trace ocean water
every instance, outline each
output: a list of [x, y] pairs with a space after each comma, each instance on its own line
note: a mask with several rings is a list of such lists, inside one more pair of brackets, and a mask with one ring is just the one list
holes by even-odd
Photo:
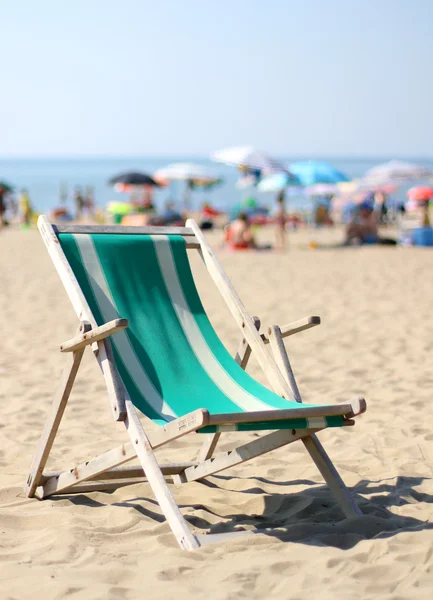
[[[224, 180], [223, 184], [209, 191], [193, 191], [191, 201], [192, 209], [197, 208], [206, 200], [221, 209], [228, 210], [252, 191], [236, 189], [235, 183], [239, 176], [237, 170], [227, 166], [214, 163], [206, 159], [194, 157], [176, 157], [162, 158], [136, 157], [122, 158], [108, 158], [0, 159], [0, 179], [9, 183], [17, 190], [27, 187], [35, 212], [46, 212], [59, 204], [60, 190], [61, 186], [66, 186], [68, 193], [68, 207], [73, 210], [73, 192], [76, 186], [82, 187], [89, 186], [93, 187], [96, 205], [102, 208], [109, 202], [127, 200], [127, 195], [116, 192], [107, 182], [110, 178], [124, 171], [137, 170], [150, 174], [156, 170], [173, 162], [193, 162], [213, 167]], [[331, 158], [324, 159], [352, 178], [361, 177], [368, 169], [394, 157], [353, 159]], [[182, 198], [184, 190], [183, 182], [176, 182], [168, 188], [155, 190], [155, 203], [161, 208], [168, 199], [175, 201], [178, 207], [182, 206]], [[258, 197], [262, 203], [272, 208], [275, 197], [271, 194], [258, 194], [255, 190], [253, 196]], [[308, 208], [304, 197], [289, 197], [289, 205], [299, 208]], [[419, 159], [407, 159], [433, 169], [433, 160]], [[405, 187], [395, 194], [396, 199], [404, 197]], [[283, 163], [288, 165], [299, 158], [282, 159]]]

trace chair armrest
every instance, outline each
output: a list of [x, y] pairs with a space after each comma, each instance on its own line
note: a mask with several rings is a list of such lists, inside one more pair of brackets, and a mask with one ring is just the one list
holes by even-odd
[[120, 318], [106, 323], [87, 332], [79, 334], [63, 343], [60, 347], [60, 352], [71, 352], [79, 350], [85, 347], [108, 337], [128, 327], [129, 324], [127, 319]]
[[[295, 334], [301, 331], [303, 331], [320, 324], [322, 320], [317, 316], [311, 316], [299, 320], [284, 326], [280, 327], [281, 337], [287, 337]], [[270, 331], [268, 329], [268, 334], [262, 333], [261, 337], [265, 344], [269, 344], [269, 339], [268, 335]]]

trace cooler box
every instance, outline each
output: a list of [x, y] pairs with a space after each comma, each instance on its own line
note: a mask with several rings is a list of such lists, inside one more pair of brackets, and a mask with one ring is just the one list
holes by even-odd
[[422, 228], [417, 228], [413, 230], [412, 235], [412, 243], [416, 246], [433, 246], [433, 228], [429, 227], [424, 227]]

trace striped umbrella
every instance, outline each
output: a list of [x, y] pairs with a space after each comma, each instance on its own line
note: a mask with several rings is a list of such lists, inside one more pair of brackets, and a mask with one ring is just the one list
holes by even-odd
[[394, 181], [399, 181], [419, 179], [425, 178], [433, 175], [433, 171], [421, 165], [402, 161], [394, 160], [378, 165], [367, 171], [363, 180], [370, 183], [388, 183]]
[[212, 160], [242, 169], [248, 171], [260, 171], [263, 173], [273, 173], [286, 170], [281, 162], [264, 152], [252, 146], [238, 146], [231, 147], [214, 152], [211, 156]]

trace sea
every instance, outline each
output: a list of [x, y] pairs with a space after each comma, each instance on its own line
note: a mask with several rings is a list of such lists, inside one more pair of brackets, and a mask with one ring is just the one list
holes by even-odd
[[[117, 192], [108, 183], [109, 179], [125, 171], [139, 171], [149, 174], [173, 162], [192, 162], [211, 167], [221, 176], [224, 183], [208, 191], [198, 190], [192, 192], [190, 204], [192, 210], [197, 209], [205, 202], [209, 202], [217, 208], [228, 211], [248, 196], [252, 196], [271, 209], [275, 202], [275, 194], [258, 194], [255, 189], [240, 189], [235, 186], [240, 174], [236, 169], [225, 165], [214, 163], [204, 157], [174, 156], [170, 157], [113, 157], [97, 158], [93, 157], [69, 158], [0, 158], [0, 180], [11, 184], [18, 193], [21, 188], [27, 189], [35, 212], [44, 213], [60, 204], [60, 197], [62, 188], [67, 194], [67, 207], [73, 212], [73, 195], [76, 188], [92, 187], [96, 206], [102, 209], [111, 201], [127, 201], [128, 197], [124, 194]], [[361, 178], [369, 168], [396, 157], [389, 156], [377, 158], [350, 158], [314, 157], [328, 162], [351, 178]], [[183, 182], [175, 182], [168, 188], [156, 189], [154, 196], [155, 205], [161, 209], [169, 199], [181, 208], [185, 189]], [[308, 210], [308, 200], [302, 195], [291, 195], [288, 200], [291, 207], [298, 209]], [[433, 169], [433, 159], [398, 157]], [[306, 157], [279, 157], [283, 164], [287, 165], [296, 160], [304, 160]], [[408, 187], [402, 187], [395, 193], [395, 200], [402, 200]]]

